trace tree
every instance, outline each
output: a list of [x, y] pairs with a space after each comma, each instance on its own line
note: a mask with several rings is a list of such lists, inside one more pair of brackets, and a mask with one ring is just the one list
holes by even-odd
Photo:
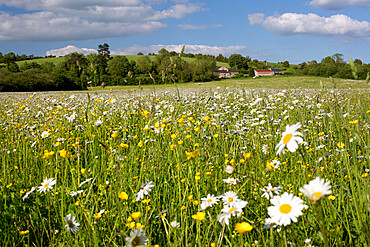
[[335, 62], [335, 61], [332, 56], [328, 56], [324, 58], [321, 60], [322, 65], [323, 64], [334, 64]]
[[164, 48], [163, 48], [159, 50], [158, 53], [158, 54], [163, 55], [169, 55], [169, 52]]
[[78, 77], [80, 77], [82, 73], [82, 70], [87, 66], [88, 62], [84, 55], [80, 53], [74, 52], [75, 53], [71, 53], [65, 56], [65, 60], [67, 64], [68, 69], [70, 70], [77, 69], [78, 71]]
[[12, 52], [10, 52], [6, 54], [3, 57], [3, 62], [7, 64], [7, 67], [10, 67], [8, 66], [16, 61], [16, 57], [14, 53]]
[[230, 56], [228, 60], [228, 64], [229, 62], [230, 67], [237, 69], [248, 69], [248, 59], [239, 54], [234, 54], [230, 55]]
[[359, 59], [355, 59], [354, 62], [355, 64], [362, 65], [362, 61]]
[[146, 74], [149, 70], [150, 73], [152, 70], [152, 63], [149, 57], [147, 56], [141, 56], [143, 57], [139, 57], [137, 61], [137, 66], [138, 72], [142, 74]]
[[102, 56], [107, 59], [111, 58], [110, 57], [110, 52], [109, 48], [110, 46], [106, 43], [102, 44], [104, 45], [100, 44], [98, 46], [98, 54]]
[[125, 78], [130, 70], [130, 63], [128, 59], [124, 56], [116, 56], [109, 60], [108, 63], [108, 72], [113, 76], [117, 78]]
[[222, 54], [220, 54], [216, 57], [216, 61], [223, 62], [225, 62], [226, 59], [225, 58]]
[[282, 65], [284, 66], [282, 67], [289, 68], [290, 64], [289, 65], [289, 61], [284, 61]]
[[142, 56], [143, 54], [144, 53], [140, 52], [136, 54]]
[[331, 56], [337, 65], [339, 63], [344, 63], [344, 61], [343, 54], [337, 53], [336, 53]]

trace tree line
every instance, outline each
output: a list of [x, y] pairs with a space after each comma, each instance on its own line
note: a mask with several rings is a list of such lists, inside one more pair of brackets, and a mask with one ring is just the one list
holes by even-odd
[[[290, 65], [288, 61], [272, 64], [265, 61], [252, 60], [249, 56], [245, 57], [239, 54], [232, 54], [227, 58], [220, 54], [216, 56], [211, 55], [184, 53], [184, 49], [179, 53], [174, 51], [170, 52], [163, 48], [156, 54], [145, 55], [140, 52], [138, 59], [129, 61], [126, 56], [111, 56], [108, 43], [98, 45], [98, 53], [92, 53], [86, 56], [76, 52], [64, 56], [64, 60], [58, 63], [48, 62], [41, 64], [34, 61], [27, 61], [19, 66], [16, 62], [18, 58], [13, 52], [0, 56], [0, 91], [30, 91], [53, 90], [82, 90], [90, 86], [135, 85], [196, 82], [203, 82], [217, 79], [215, 72], [217, 68], [216, 61], [228, 63], [230, 69], [239, 71], [239, 76], [254, 76], [254, 69], [278, 68], [285, 70], [286, 74], [322, 76], [327, 77], [366, 79], [369, 75], [370, 69], [370, 64], [363, 64], [361, 60], [355, 59], [350, 65], [344, 61], [342, 54], [337, 53], [322, 59], [320, 63], [313, 61], [305, 62], [298, 65]], [[187, 57], [194, 58], [189, 63], [185, 58]], [[355, 67], [356, 73], [353, 73]]]

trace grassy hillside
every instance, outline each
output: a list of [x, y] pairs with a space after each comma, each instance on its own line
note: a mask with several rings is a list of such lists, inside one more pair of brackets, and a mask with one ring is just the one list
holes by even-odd
[[[56, 64], [57, 64], [64, 61], [64, 57], [56, 57], [54, 58], [45, 58], [30, 60], [19, 61], [17, 62], [18, 66], [20, 66], [26, 62], [28, 63], [32, 62], [36, 62], [40, 64], [43, 64], [47, 62], [52, 62]], [[137, 60], [142, 56], [138, 55], [124, 55], [126, 56], [128, 60], [137, 62]], [[190, 63], [194, 62], [195, 60], [195, 58], [183, 57], [184, 60]], [[217, 66], [224, 66], [229, 67], [228, 63], [218, 62], [217, 61]], [[155, 57], [156, 56], [149, 56], [152, 61], [154, 61]]]

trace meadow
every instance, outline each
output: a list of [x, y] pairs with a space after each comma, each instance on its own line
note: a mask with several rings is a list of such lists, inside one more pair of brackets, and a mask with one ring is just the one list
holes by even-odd
[[213, 246], [367, 246], [370, 241], [370, 197], [369, 193], [370, 145], [369, 125], [370, 107], [369, 86], [360, 82], [308, 77], [278, 77], [241, 80], [231, 80], [206, 83], [132, 87], [91, 88], [88, 92], [51, 92], [0, 94], [0, 145], [1, 174], [0, 207], [0, 236], [2, 246]]

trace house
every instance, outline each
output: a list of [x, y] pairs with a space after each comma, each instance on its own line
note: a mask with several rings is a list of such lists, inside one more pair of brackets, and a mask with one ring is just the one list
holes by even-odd
[[256, 77], [265, 76], [274, 76], [275, 74], [275, 72], [273, 70], [269, 69], [255, 69], [254, 72]]
[[275, 72], [273, 73], [276, 75], [280, 75], [284, 74], [285, 71], [281, 71], [280, 69], [270, 69]]
[[235, 70], [229, 70], [227, 67], [223, 66], [218, 66], [216, 72], [214, 72], [217, 77], [220, 78], [230, 78], [236, 75], [237, 74], [239, 74], [239, 72]]

